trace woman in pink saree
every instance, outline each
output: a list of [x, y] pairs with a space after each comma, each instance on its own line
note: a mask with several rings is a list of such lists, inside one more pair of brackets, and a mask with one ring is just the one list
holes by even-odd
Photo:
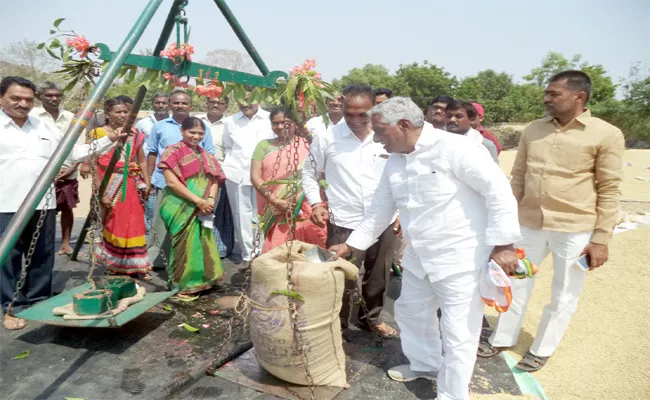
[[[310, 221], [311, 208], [303, 193], [301, 181], [301, 168], [308, 156], [309, 151], [306, 139], [298, 134], [298, 127], [284, 108], [274, 108], [270, 114], [272, 129], [277, 138], [262, 141], [258, 143], [252, 157], [251, 170], [251, 181], [257, 191], [257, 201], [259, 217], [259, 227], [265, 235], [265, 239], [262, 254], [287, 242], [290, 234], [290, 225], [287, 219], [287, 209], [293, 205], [292, 215], [296, 226], [294, 239], [307, 243], [315, 244], [324, 248], [327, 235], [326, 228], [318, 227]], [[295, 200], [291, 199], [292, 192], [297, 192]], [[294, 166], [296, 152], [298, 165]], [[295, 183], [297, 190], [292, 187]]]

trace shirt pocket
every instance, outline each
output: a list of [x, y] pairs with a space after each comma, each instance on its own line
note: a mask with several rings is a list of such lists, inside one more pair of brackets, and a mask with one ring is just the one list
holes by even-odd
[[44, 158], [49, 159], [54, 151], [55, 149], [53, 141], [47, 138], [40, 137], [37, 142], [35, 154], [37, 158]]
[[595, 161], [597, 152], [595, 146], [576, 144], [564, 144], [561, 154], [561, 158], [558, 160], [558, 164], [575, 173], [582, 172], [589, 172], [594, 169]]

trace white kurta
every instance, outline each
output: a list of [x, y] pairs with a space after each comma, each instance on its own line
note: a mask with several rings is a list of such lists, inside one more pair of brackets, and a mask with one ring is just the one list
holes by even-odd
[[[349, 246], [362, 250], [370, 246], [388, 224], [392, 215], [398, 210], [403, 231], [408, 244], [402, 263], [405, 270], [401, 296], [395, 304], [395, 317], [400, 327], [403, 350], [410, 362], [411, 369], [418, 371], [438, 371], [438, 399], [469, 399], [468, 387], [473, 371], [480, 332], [483, 307], [478, 288], [480, 269], [486, 266], [493, 246], [514, 243], [520, 236], [516, 201], [505, 176], [485, 151], [476, 146], [467, 146], [467, 138], [441, 131], [426, 123], [413, 153], [407, 154], [391, 154], [375, 194], [374, 200], [363, 220], [347, 241]], [[442, 311], [442, 325], [443, 339], [441, 344], [436, 310], [439, 306]]]

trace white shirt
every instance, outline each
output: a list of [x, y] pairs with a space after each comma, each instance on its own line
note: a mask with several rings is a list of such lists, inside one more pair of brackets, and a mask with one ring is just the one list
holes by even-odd
[[[338, 122], [339, 123], [334, 123], [330, 118], [329, 123], [326, 127], [324, 120], [322, 116], [312, 117], [306, 124], [306, 127], [310, 133], [313, 139], [320, 134], [324, 133], [329, 127], [337, 125], [345, 121], [342, 117]], [[329, 113], [328, 116], [329, 119]]]
[[[0, 191], [0, 213], [12, 213], [16, 212], [62, 139], [63, 135], [54, 126], [47, 124], [35, 117], [29, 116], [23, 127], [20, 127], [0, 109], [0, 180], [2, 187]], [[89, 145], [75, 145], [68, 157], [69, 162], [80, 162], [89, 157]], [[97, 140], [97, 152], [100, 154], [110, 148], [113, 144], [107, 136]], [[56, 199], [54, 195], [48, 206], [49, 210], [56, 208]], [[37, 209], [44, 208], [46, 196], [44, 197]]]
[[[62, 135], [66, 134], [74, 118], [74, 113], [64, 110], [60, 110], [56, 121], [51, 114], [42, 107], [34, 107], [30, 113], [30, 115], [40, 119], [44, 122], [52, 125], [56, 127]], [[76, 144], [85, 144], [86, 134], [84, 129], [77, 139]], [[77, 178], [78, 174], [76, 170], [65, 179], [69, 180], [73, 180]], [[63, 163], [62, 168], [68, 168], [74, 164], [67, 160]]]
[[467, 138], [434, 128], [426, 122], [413, 152], [409, 154], [391, 154], [376, 192], [374, 201], [363, 221], [347, 240], [349, 246], [362, 250], [367, 249], [383, 231], [394, 213], [399, 209], [400, 221], [407, 243], [407, 248], [402, 262], [404, 267], [421, 279], [427, 276], [433, 282], [454, 274], [473, 270], [486, 266], [476, 261], [476, 250], [489, 246], [513, 244], [520, 236], [516, 201], [506, 177], [485, 151], [476, 146], [467, 146]]
[[224, 145], [223, 141], [224, 135], [224, 119], [227, 117], [223, 117], [219, 120], [213, 123], [207, 118], [207, 114], [205, 114], [200, 116], [204, 123], [210, 128], [215, 149], [215, 156], [221, 165], [223, 163], [225, 155], [224, 154]]
[[[371, 203], [388, 157], [382, 145], [373, 141], [374, 133], [369, 134], [363, 142], [353, 133], [345, 121], [339, 124], [328, 128], [326, 132], [315, 137], [310, 149], [318, 168], [315, 172], [310, 162], [305, 162], [303, 167], [302, 178], [303, 187], [308, 201], [312, 204], [321, 202], [319, 179], [324, 172], [328, 188], [326, 193], [330, 208], [334, 218], [335, 225], [351, 229], [355, 229], [369, 208]], [[393, 212], [383, 228], [387, 228], [392, 219], [396, 218]]]
[[256, 146], [262, 140], [274, 138], [275, 136], [271, 128], [270, 117], [270, 113], [259, 107], [257, 113], [249, 120], [241, 111], [225, 119], [223, 122], [224, 129], [223, 134], [223, 142], [225, 157], [222, 167], [224, 173], [228, 180], [244, 185], [251, 185], [250, 177], [251, 159]]
[[153, 127], [158, 121], [153, 114], [143, 119], [142, 119], [135, 124], [135, 128], [141, 131], [142, 131], [147, 137], [151, 131]]

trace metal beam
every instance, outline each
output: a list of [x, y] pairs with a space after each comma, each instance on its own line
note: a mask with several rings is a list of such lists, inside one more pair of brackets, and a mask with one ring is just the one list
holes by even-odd
[[226, 19], [248, 53], [251, 57], [262, 74], [265, 76], [269, 74], [269, 70], [243, 29], [225, 1], [226, 0], [214, 0], [223, 15]]
[[[268, 72], [263, 76], [212, 66], [195, 62], [184, 61], [179, 67], [170, 59], [161, 57], [147, 56], [131, 54], [125, 59], [125, 64], [153, 70], [168, 72], [178, 76], [189, 76], [194, 77], [205, 76], [209, 72], [212, 78], [218, 73], [218, 80], [225, 82], [229, 82], [258, 87], [276, 88], [276, 81], [281, 78], [288, 78], [288, 75], [282, 71], [274, 71]], [[101, 53], [98, 58], [107, 61], [111, 61], [114, 55], [105, 44], [99, 42], [96, 46], [100, 49]]]
[[94, 111], [95, 106], [104, 96], [119, 72], [127, 57], [131, 52], [163, 0], [150, 0], [118, 50], [115, 57], [97, 83], [91, 94], [83, 111], [78, 115], [82, 115], [66, 133], [20, 207], [11, 220], [0, 240], [0, 267], [2, 267], [15, 243], [29, 221], [39, 203], [50, 187], [61, 166], [74, 146], [79, 136], [84, 129], [89, 117]]
[[175, 18], [180, 8], [187, 5], [187, 0], [174, 0], [162, 30], [160, 36], [153, 53], [154, 56], [159, 56], [161, 51], [165, 49], [165, 45], [166, 46], [172, 31], [175, 25]]

